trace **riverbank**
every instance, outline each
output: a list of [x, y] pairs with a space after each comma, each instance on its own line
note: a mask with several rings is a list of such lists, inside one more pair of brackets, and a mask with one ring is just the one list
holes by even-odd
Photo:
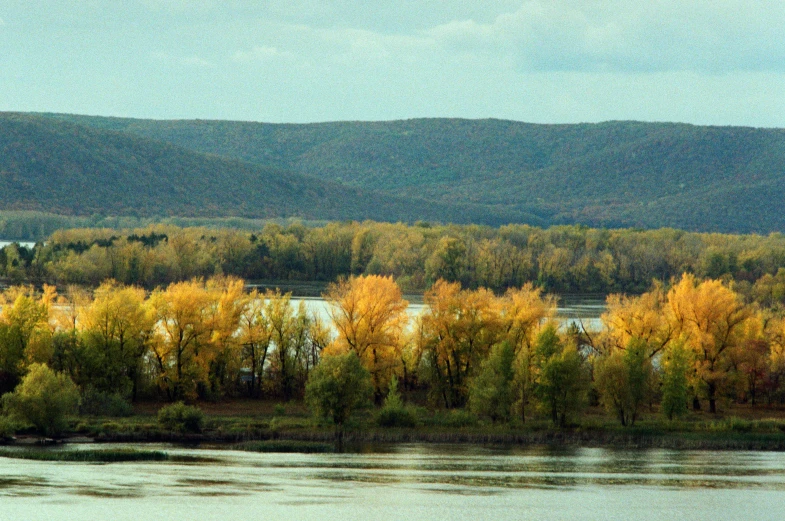
[[[598, 409], [591, 409], [577, 424], [567, 428], [555, 428], [547, 420], [536, 418], [525, 423], [497, 424], [483, 422], [463, 411], [431, 411], [419, 408], [416, 427], [379, 427], [371, 410], [358, 416], [344, 428], [343, 443], [349, 449], [362, 451], [363, 447], [415, 443], [467, 445], [538, 446], [631, 449], [732, 450], [785, 451], [785, 412], [777, 408], [753, 408], [738, 406], [722, 417], [696, 412], [679, 421], [667, 421], [654, 414], [647, 415], [632, 427], [622, 427]], [[205, 416], [201, 432], [186, 432], [164, 428], [155, 417], [157, 404], [138, 404], [134, 415], [121, 418], [86, 416], [76, 419], [64, 437], [51, 443], [127, 443], [131, 444], [166, 443], [197, 445], [230, 445], [262, 441], [281, 452], [312, 452], [315, 446], [336, 444], [335, 427], [315, 421], [299, 402], [284, 406], [279, 404], [240, 401], [218, 404], [204, 404]], [[42, 438], [24, 429], [13, 439], [4, 440], [6, 445], [37, 445]]]

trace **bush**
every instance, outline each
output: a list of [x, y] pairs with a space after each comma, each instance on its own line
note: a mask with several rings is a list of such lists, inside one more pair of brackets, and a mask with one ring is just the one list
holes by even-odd
[[110, 393], [97, 391], [93, 389], [88, 389], [83, 393], [80, 408], [80, 413], [85, 415], [119, 417], [127, 417], [133, 415], [133, 409], [130, 403], [120, 395], [116, 393]]
[[412, 409], [404, 405], [398, 390], [398, 383], [397, 378], [393, 377], [390, 383], [388, 394], [382, 407], [378, 413], [376, 419], [377, 424], [383, 427], [414, 427], [416, 424], [416, 415]]
[[159, 410], [157, 418], [160, 425], [166, 429], [181, 432], [191, 432], [196, 433], [201, 432], [204, 417], [203, 413], [198, 407], [185, 405], [182, 401], [163, 407]]
[[67, 416], [76, 413], [79, 403], [79, 392], [76, 386], [67, 375], [53, 372], [46, 364], [32, 364], [28, 372], [14, 392], [5, 394], [2, 399], [4, 408], [12, 417], [33, 425], [38, 432], [46, 436], [58, 436], [68, 427]]
[[9, 417], [0, 415], [0, 440], [4, 440], [12, 438], [16, 431], [17, 425]]

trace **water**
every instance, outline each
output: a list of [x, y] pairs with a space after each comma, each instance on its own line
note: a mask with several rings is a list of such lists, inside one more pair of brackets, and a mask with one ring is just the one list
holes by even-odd
[[[602, 324], [599, 318], [606, 308], [604, 298], [598, 297], [584, 297], [572, 296], [560, 301], [557, 311], [559, 320], [562, 326], [573, 324], [591, 331], [601, 330]], [[293, 306], [298, 306], [300, 302], [304, 303], [308, 311], [318, 317], [325, 323], [330, 323], [329, 305], [324, 299], [317, 297], [292, 297], [291, 301]], [[425, 306], [422, 302], [410, 302], [407, 312], [410, 317], [415, 317], [423, 313]]]
[[474, 521], [531, 519], [541, 521], [570, 519], [591, 520], [706, 520], [729, 519], [782, 520], [785, 512], [785, 454], [757, 452], [621, 451], [602, 449], [497, 449], [424, 445], [402, 445], [381, 453], [329, 455], [259, 454], [232, 451], [164, 448], [171, 453], [205, 456], [215, 459], [210, 463], [153, 463], [89, 464], [35, 462], [0, 458], [0, 519], [39, 520], [200, 520], [269, 519]]
[[19, 241], [14, 241], [0, 240], [0, 249], [1, 249], [15, 242], [17, 242], [22, 246], [27, 248], [31, 248], [35, 246], [35, 242]]

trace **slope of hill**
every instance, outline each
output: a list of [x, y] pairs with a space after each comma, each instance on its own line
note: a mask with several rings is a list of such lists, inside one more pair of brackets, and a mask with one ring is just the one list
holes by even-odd
[[708, 127], [667, 123], [616, 122], [572, 125], [539, 125], [497, 120], [428, 119], [384, 122], [344, 122], [296, 125], [219, 121], [158, 121], [58, 115], [75, 122], [170, 142], [193, 150], [309, 175], [363, 189], [380, 191], [406, 198], [424, 198], [449, 204], [459, 201], [524, 215], [536, 214], [551, 223], [579, 223], [609, 226], [675, 227], [701, 231], [755, 232], [785, 231], [785, 217], [779, 209], [785, 175], [785, 130], [732, 127]]
[[471, 204], [445, 204], [414, 198], [406, 199], [292, 173], [277, 167], [262, 166], [192, 151], [172, 143], [30, 115], [2, 114], [0, 118], [0, 210], [37, 210], [70, 215], [110, 214], [117, 215], [285, 217], [292, 216], [313, 219], [363, 219], [413, 221], [419, 219], [465, 222], [477, 221], [493, 224], [527, 219], [531, 216], [501, 207], [497, 212]]

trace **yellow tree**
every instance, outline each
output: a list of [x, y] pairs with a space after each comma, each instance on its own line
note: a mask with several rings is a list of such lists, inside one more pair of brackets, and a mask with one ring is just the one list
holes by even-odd
[[248, 296], [240, 316], [238, 337], [242, 350], [241, 361], [243, 370], [248, 372], [246, 382], [249, 396], [258, 397], [261, 392], [261, 383], [264, 369], [271, 343], [271, 333], [268, 321], [263, 311], [266, 304], [265, 299], [266, 295], [261, 295], [255, 288]]
[[42, 295], [36, 295], [33, 288], [28, 286], [17, 286], [7, 289], [2, 296], [3, 304], [0, 316], [0, 391], [12, 391], [29, 363], [47, 363], [51, 355], [51, 331], [49, 323], [51, 305], [56, 298], [55, 287], [45, 285]]
[[432, 383], [432, 392], [449, 408], [462, 406], [466, 403], [469, 379], [488, 355], [492, 346], [502, 338], [503, 331], [499, 300], [488, 289], [462, 290], [459, 283], [449, 283], [440, 279], [425, 295], [426, 310], [420, 318], [417, 337], [419, 356]]
[[[625, 350], [632, 340], [645, 342], [647, 358], [652, 359], [667, 346], [670, 341], [674, 339], [674, 324], [668, 320], [666, 293], [660, 284], [656, 284], [652, 290], [639, 296], [609, 295], [606, 301], [607, 308], [606, 312], [602, 314], [601, 319], [607, 329], [604, 345], [594, 346], [602, 351]], [[612, 354], [605, 351], [605, 355]]]
[[143, 358], [147, 351], [155, 320], [151, 309], [146, 303], [144, 289], [121, 285], [111, 280], [104, 283], [96, 289], [94, 299], [84, 313], [84, 329], [86, 346], [93, 373], [90, 377], [92, 383], [102, 390], [136, 396]]
[[515, 391], [517, 407], [523, 422], [526, 417], [526, 408], [533, 394], [533, 387], [535, 379], [535, 372], [533, 352], [532, 347], [537, 336], [543, 326], [552, 323], [556, 313], [556, 299], [549, 295], [543, 297], [541, 288], [534, 288], [530, 282], [521, 287], [509, 289], [501, 300], [501, 325], [503, 338], [513, 347], [515, 358], [515, 378], [513, 383]]
[[242, 362], [240, 338], [238, 332], [244, 311], [248, 302], [249, 297], [244, 290], [245, 284], [243, 280], [233, 277], [225, 277], [221, 276], [209, 279], [206, 284], [206, 290], [209, 296], [210, 307], [206, 310], [210, 335], [210, 342], [211, 348], [203, 353], [207, 358], [204, 362], [208, 366], [210, 390], [215, 396], [224, 394], [234, 381], [234, 377], [238, 374]]
[[212, 358], [210, 309], [213, 305], [212, 297], [201, 280], [190, 281], [174, 283], [168, 286], [166, 290], [156, 290], [150, 298], [157, 322], [156, 334], [152, 343], [152, 353], [156, 362], [160, 385], [172, 400], [196, 397], [199, 384], [206, 384], [209, 362]]
[[691, 274], [684, 274], [681, 280], [672, 287], [668, 293], [668, 309], [676, 335], [684, 335], [688, 345], [695, 353], [695, 375], [703, 385], [710, 408], [710, 412], [715, 413], [717, 395], [727, 380], [729, 357], [732, 351], [742, 345], [747, 338], [754, 334], [755, 327], [751, 322], [753, 315], [751, 308], [745, 305], [740, 297], [731, 289], [718, 280], [707, 280], [699, 283]]
[[327, 349], [324, 354], [337, 354], [351, 351], [355, 352], [365, 368], [370, 372], [376, 400], [380, 401], [389, 382], [402, 362], [402, 343], [404, 330], [408, 322], [407, 310], [408, 302], [403, 299], [400, 288], [391, 277], [368, 275], [348, 278], [330, 286], [324, 297], [330, 305], [330, 314], [338, 335]]

